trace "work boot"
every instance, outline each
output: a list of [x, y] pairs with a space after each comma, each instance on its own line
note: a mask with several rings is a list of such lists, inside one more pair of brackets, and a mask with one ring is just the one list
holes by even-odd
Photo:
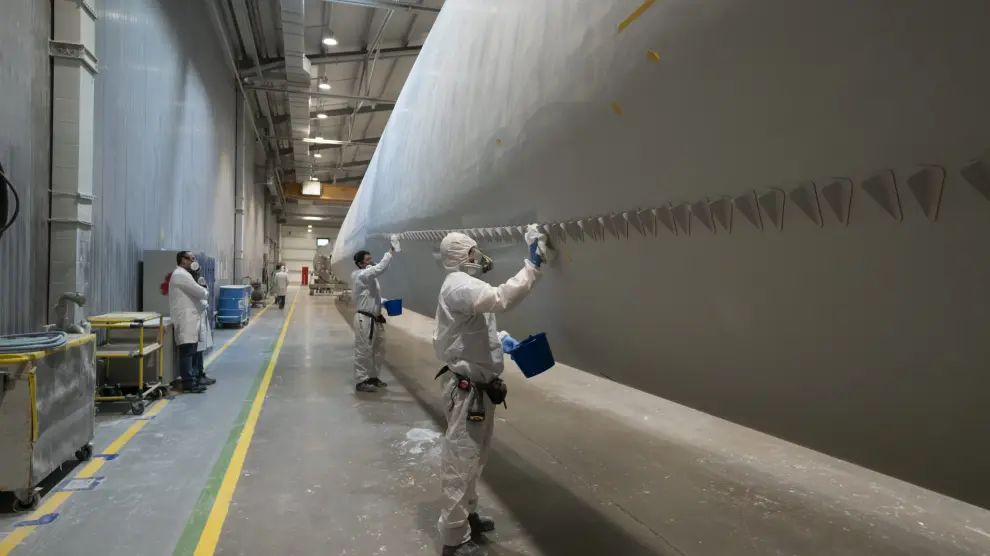
[[488, 556], [488, 551], [472, 541], [470, 541], [457, 546], [444, 546], [442, 550], [442, 556]]
[[476, 538], [495, 529], [495, 520], [486, 516], [481, 516], [477, 513], [470, 513], [468, 519], [471, 531], [473, 537]]
[[199, 384], [202, 385], [207, 386], [211, 385], [216, 384], [216, 380], [208, 376], [204, 373], [205, 374], [200, 374], [197, 378]]
[[356, 391], [359, 392], [373, 393], [378, 391], [378, 389], [370, 380], [366, 380], [357, 384]]
[[376, 377], [368, 380], [367, 382], [378, 388], [383, 388], [387, 387], [387, 383], [383, 381]]
[[195, 394], [205, 393], [208, 389], [204, 386], [196, 384], [191, 385], [183, 384], [182, 389], [182, 393]]

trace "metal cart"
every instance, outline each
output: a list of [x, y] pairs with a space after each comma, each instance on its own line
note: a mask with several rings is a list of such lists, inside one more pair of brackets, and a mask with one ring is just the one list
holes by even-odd
[[56, 469], [74, 457], [80, 460], [88, 460], [93, 454], [91, 443], [95, 427], [95, 412], [92, 399], [96, 380], [94, 352], [96, 335], [71, 335], [65, 345], [45, 351], [25, 353], [0, 354], [0, 470], [0, 491], [11, 492], [15, 495], [14, 510], [19, 512], [34, 509], [40, 501], [37, 485]]
[[[93, 329], [102, 329], [106, 331], [105, 342], [96, 348], [96, 357], [104, 361], [106, 371], [103, 377], [104, 383], [99, 387], [95, 402], [129, 402], [132, 414], [143, 415], [148, 399], [158, 399], [168, 394], [168, 385], [162, 380], [163, 358], [163, 327], [159, 324], [162, 317], [159, 313], [145, 312], [119, 312], [90, 317], [89, 321]], [[110, 367], [113, 360], [122, 358], [134, 359], [137, 363], [137, 381], [129, 384], [108, 384], [106, 379], [110, 376]], [[137, 330], [137, 337], [114, 341], [113, 330]], [[153, 380], [146, 383], [146, 363], [155, 361], [157, 355]], [[155, 341], [146, 341], [146, 332], [149, 328], [157, 332]]]

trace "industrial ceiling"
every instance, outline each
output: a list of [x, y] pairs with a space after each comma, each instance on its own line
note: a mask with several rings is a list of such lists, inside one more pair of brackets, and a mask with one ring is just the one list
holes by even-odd
[[233, 69], [254, 119], [255, 133], [265, 154], [255, 159], [265, 161], [264, 175], [275, 204], [282, 209], [281, 222], [292, 225], [313, 223], [313, 216], [324, 218], [323, 225], [339, 226], [350, 202], [315, 200], [301, 202], [285, 189], [285, 184], [315, 180], [348, 188], [358, 187], [372, 158], [396, 100], [444, 1], [438, 0], [213, 0], [214, 14]]

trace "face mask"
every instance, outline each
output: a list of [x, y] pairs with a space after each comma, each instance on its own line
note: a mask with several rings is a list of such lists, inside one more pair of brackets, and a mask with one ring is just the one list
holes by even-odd
[[492, 270], [494, 265], [493, 260], [475, 247], [475, 254], [473, 255], [473, 259], [463, 265], [465, 272], [472, 276], [478, 276], [486, 273]]
[[197, 261], [193, 261], [190, 266], [190, 270], [194, 271], [195, 272], [200, 270], [200, 266], [198, 262]]

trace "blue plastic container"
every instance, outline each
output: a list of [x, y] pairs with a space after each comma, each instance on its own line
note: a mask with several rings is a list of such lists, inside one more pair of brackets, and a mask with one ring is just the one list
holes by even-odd
[[389, 316], [397, 316], [402, 314], [402, 299], [390, 299], [383, 302], [383, 306], [385, 310]]
[[242, 325], [248, 323], [250, 316], [250, 291], [251, 287], [248, 285], [227, 285], [219, 287], [218, 309], [217, 322], [225, 324], [237, 324]]
[[545, 333], [539, 333], [524, 340], [511, 352], [511, 356], [527, 378], [531, 378], [540, 374], [553, 367], [555, 362]]

